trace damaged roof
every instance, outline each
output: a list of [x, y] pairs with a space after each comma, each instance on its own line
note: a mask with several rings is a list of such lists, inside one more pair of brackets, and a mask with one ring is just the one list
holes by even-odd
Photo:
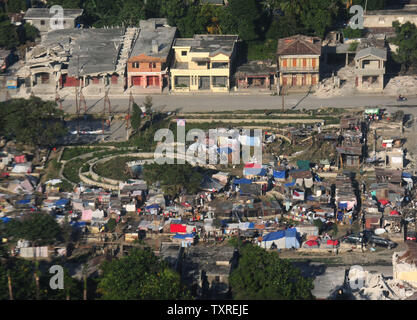
[[125, 32], [125, 28], [110, 28], [108, 29], [66, 29], [54, 30], [46, 34], [44, 39], [41, 44], [46, 47], [52, 47], [55, 45], [59, 45], [63, 47], [65, 51], [69, 51], [69, 56], [68, 75], [73, 76], [115, 72]]

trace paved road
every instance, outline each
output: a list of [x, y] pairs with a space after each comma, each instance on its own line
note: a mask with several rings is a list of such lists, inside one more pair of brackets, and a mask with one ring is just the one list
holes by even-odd
[[[279, 96], [263, 95], [153, 95], [154, 108], [160, 111], [204, 112], [263, 109], [282, 109], [282, 98]], [[320, 98], [312, 96], [305, 96], [299, 95], [290, 95], [285, 97], [285, 109], [305, 109], [325, 107], [384, 107], [388, 109], [397, 109], [391, 107], [417, 107], [417, 97], [409, 97], [407, 102], [397, 102], [396, 97], [377, 95], [357, 95], [346, 97]], [[112, 109], [112, 112], [127, 112], [129, 97], [119, 96], [116, 97], [110, 97]], [[103, 113], [103, 98], [95, 98], [87, 99], [88, 113]], [[75, 103], [73, 97], [67, 97], [63, 103], [64, 110], [69, 113], [75, 113]], [[136, 104], [141, 104], [144, 100], [146, 96], [134, 96]]]

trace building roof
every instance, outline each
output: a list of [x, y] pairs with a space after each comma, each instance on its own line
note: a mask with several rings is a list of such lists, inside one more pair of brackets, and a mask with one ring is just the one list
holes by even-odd
[[275, 74], [277, 69], [276, 63], [275, 65], [267, 62], [261, 61], [250, 61], [238, 67], [236, 71], [237, 74], [254, 75], [264, 75]]
[[[55, 13], [48, 8], [29, 8], [26, 13], [24, 17], [24, 19], [28, 20], [35, 19], [48, 19], [54, 17]], [[83, 14], [83, 9], [64, 9], [64, 17], [67, 18], [73, 18], [75, 19]]]
[[[139, 36], [136, 41], [130, 54], [130, 58], [143, 54], [149, 57], [154, 57], [166, 60], [168, 56], [174, 40], [177, 28], [164, 25], [166, 26], [155, 24], [153, 28], [151, 25], [147, 25], [141, 24]], [[157, 45], [157, 51], [153, 51], [153, 45]]]
[[295, 36], [279, 39], [278, 42], [277, 55], [321, 55], [322, 40], [318, 37], [310, 37], [302, 35], [295, 35]]
[[365, 57], [369, 55], [372, 55], [384, 60], [387, 60], [387, 52], [386, 48], [380, 48], [372, 47], [368, 47], [357, 52], [355, 56], [355, 60], [357, 60]]
[[72, 76], [114, 72], [116, 69], [120, 49], [122, 44], [125, 31], [124, 28], [112, 28], [108, 29], [64, 29], [54, 30], [46, 34], [41, 44], [46, 47], [52, 47], [58, 45], [62, 47], [65, 51], [69, 52], [68, 74]]
[[238, 35], [194, 35], [194, 38], [177, 38], [174, 43], [174, 46], [181, 47], [190, 47], [190, 52], [209, 52], [209, 56], [214, 56], [220, 53], [222, 53], [230, 57], [234, 49], [235, 44], [238, 39]]

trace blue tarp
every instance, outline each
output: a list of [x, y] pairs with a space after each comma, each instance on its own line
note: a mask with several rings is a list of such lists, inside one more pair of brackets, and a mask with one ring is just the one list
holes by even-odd
[[178, 233], [174, 235], [173, 238], [178, 239], [194, 238], [194, 235], [192, 234], [178, 234]]
[[285, 237], [285, 231], [283, 230], [279, 230], [281, 231], [272, 232], [263, 237], [263, 240], [261, 241], [273, 241]]
[[244, 168], [243, 174], [246, 175], [252, 175], [265, 176], [266, 174], [266, 169], [262, 168]]
[[412, 178], [412, 175], [411, 174], [407, 172], [403, 172], [402, 175], [402, 177], [407, 178]]
[[152, 204], [154, 205], [146, 206], [145, 208], [146, 210], [153, 209], [158, 209], [159, 207], [159, 205], [157, 204]]
[[81, 222], [70, 222], [70, 225], [74, 227], [81, 227], [86, 226], [86, 222], [85, 222], [79, 221]]
[[8, 223], [11, 219], [12, 218], [6, 217], [0, 217], [0, 220], [5, 223]]
[[234, 151], [230, 148], [228, 147], [226, 148], [218, 148], [217, 150], [219, 154], [223, 153], [230, 154]]
[[285, 230], [285, 236], [288, 237], [295, 237], [297, 236], [297, 232], [296, 228], [289, 228]]
[[315, 199], [314, 196], [310, 195], [308, 197], [307, 195], [307, 200], [312, 201], [316, 200]]
[[286, 236], [285, 241], [286, 250], [287, 249], [296, 248], [296, 249], [300, 248], [300, 244], [298, 238], [295, 236]]
[[31, 199], [25, 199], [17, 201], [17, 204], [29, 204], [31, 201]]
[[274, 169], [273, 174], [274, 178], [284, 179], [286, 178], [286, 174], [285, 170], [281, 171], [275, 171]]
[[319, 176], [317, 174], [316, 176], [315, 174], [314, 179], [316, 182], [321, 182], [321, 180]]
[[55, 202], [55, 206], [64, 206], [70, 201], [67, 199], [60, 199]]
[[252, 182], [253, 181], [249, 179], [245, 179], [243, 178], [241, 179], [234, 179], [233, 183], [236, 184], [251, 184]]
[[252, 222], [250, 222], [248, 226], [248, 229], [254, 229], [255, 228], [255, 224]]
[[338, 212], [337, 215], [337, 220], [342, 221], [344, 216], [344, 213], [342, 212]]
[[347, 203], [343, 203], [339, 202], [338, 205], [338, 207], [344, 209], [342, 208], [347, 208]]
[[291, 182], [289, 183], [285, 183], [284, 186], [286, 187], [290, 187], [295, 186], [295, 182]]

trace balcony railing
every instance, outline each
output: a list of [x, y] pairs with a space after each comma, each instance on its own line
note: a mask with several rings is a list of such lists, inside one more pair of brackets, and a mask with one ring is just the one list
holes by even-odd
[[280, 71], [287, 72], [293, 72], [297, 71], [302, 72], [315, 71], [319, 71], [319, 69], [316, 65], [316, 67], [307, 67], [309, 66], [303, 67], [296, 67], [289, 66], [285, 67], [280, 67]]

